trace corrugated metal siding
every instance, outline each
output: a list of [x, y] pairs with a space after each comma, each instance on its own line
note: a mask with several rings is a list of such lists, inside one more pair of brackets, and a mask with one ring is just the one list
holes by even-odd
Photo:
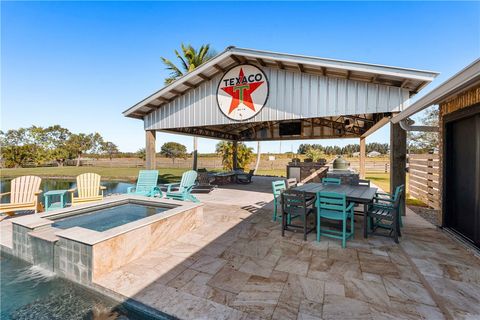
[[[266, 104], [258, 115], [244, 122], [270, 121], [342, 115], [366, 114], [399, 111], [404, 109], [408, 102], [409, 94], [408, 90], [401, 88], [355, 81], [307, 74], [296, 72], [264, 67], [263, 69], [269, 80], [269, 96]], [[147, 115], [144, 119], [144, 125], [146, 130], [226, 124], [237, 123], [224, 115], [218, 107], [216, 99], [216, 90], [222, 75], [219, 75], [209, 81], [206, 81], [199, 86]]]

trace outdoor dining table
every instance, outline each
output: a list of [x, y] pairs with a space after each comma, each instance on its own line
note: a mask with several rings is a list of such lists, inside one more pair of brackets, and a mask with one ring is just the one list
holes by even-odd
[[309, 194], [316, 195], [317, 192], [326, 192], [345, 193], [347, 201], [356, 203], [363, 204], [364, 221], [363, 222], [364, 237], [367, 238], [367, 220], [368, 204], [372, 202], [375, 195], [377, 191], [377, 188], [367, 186], [357, 185], [348, 185], [346, 184], [336, 185], [317, 183], [309, 183], [293, 188], [293, 190], [303, 191]]

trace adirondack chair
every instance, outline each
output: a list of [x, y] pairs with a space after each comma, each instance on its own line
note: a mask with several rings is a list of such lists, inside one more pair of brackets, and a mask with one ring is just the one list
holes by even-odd
[[127, 194], [142, 195], [142, 196], [153, 197], [157, 196], [162, 197], [162, 193], [160, 189], [157, 185], [158, 177], [158, 170], [140, 170], [137, 181], [136, 187], [131, 187], [127, 188]]
[[[85, 173], [78, 176], [76, 180], [77, 184], [76, 188], [68, 190], [71, 194], [71, 205], [73, 206], [91, 202], [94, 202], [103, 200], [103, 191], [107, 188], [100, 185], [101, 176], [95, 173]], [[76, 190], [77, 192], [77, 197], [74, 196]]]
[[166, 188], [167, 186], [166, 198], [177, 200], [186, 201], [184, 200], [189, 200], [193, 202], [200, 202], [197, 198], [191, 194], [191, 192], [195, 184], [197, 177], [197, 172], [193, 170], [189, 170], [191, 171], [184, 172], [180, 183], [165, 184]]
[[0, 203], [0, 213], [6, 213], [9, 215], [13, 215], [15, 211], [34, 210], [36, 213], [43, 210], [41, 204], [38, 200], [38, 196], [43, 192], [40, 190], [41, 178], [36, 176], [22, 176], [11, 180], [11, 192], [0, 193], [0, 197], [10, 194], [10, 203]]

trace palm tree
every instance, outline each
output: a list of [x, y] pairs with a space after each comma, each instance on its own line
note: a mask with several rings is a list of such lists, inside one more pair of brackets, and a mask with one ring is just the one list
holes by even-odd
[[190, 45], [184, 45], [182, 42], [181, 49], [183, 56], [176, 50], [174, 51], [176, 56], [180, 61], [180, 67], [177, 67], [173, 62], [166, 58], [162, 57], [161, 58], [167, 69], [170, 70], [170, 76], [165, 79], [165, 85], [167, 85], [186, 74], [192, 71], [196, 68], [210, 59], [215, 56], [215, 51], [210, 49], [210, 45], [206, 44], [201, 46], [198, 51]]
[[[201, 46], [198, 51], [191, 45], [184, 45], [182, 42], [181, 49], [183, 56], [176, 50], [174, 51], [177, 57], [181, 63], [179, 68], [172, 62], [169, 59], [162, 57], [161, 58], [167, 69], [170, 70], [170, 76], [165, 79], [165, 85], [167, 85], [175, 81], [175, 80], [192, 71], [199, 66], [212, 58], [216, 54], [214, 50], [210, 50], [210, 45], [206, 44]], [[193, 155], [193, 169], [196, 170], [197, 168], [197, 137], [193, 137], [193, 144], [194, 148]]]

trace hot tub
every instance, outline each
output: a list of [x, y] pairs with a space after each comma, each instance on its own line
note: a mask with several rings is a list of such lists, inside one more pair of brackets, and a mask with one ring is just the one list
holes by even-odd
[[31, 215], [12, 219], [13, 233], [13, 254], [31, 263], [40, 262], [48, 266], [56, 273], [71, 280], [87, 285], [91, 284], [96, 279], [136, 259], [149, 252], [165, 245], [169, 242], [198, 227], [203, 223], [203, 204], [129, 195], [109, 197], [100, 202], [71, 207], [38, 215]]

